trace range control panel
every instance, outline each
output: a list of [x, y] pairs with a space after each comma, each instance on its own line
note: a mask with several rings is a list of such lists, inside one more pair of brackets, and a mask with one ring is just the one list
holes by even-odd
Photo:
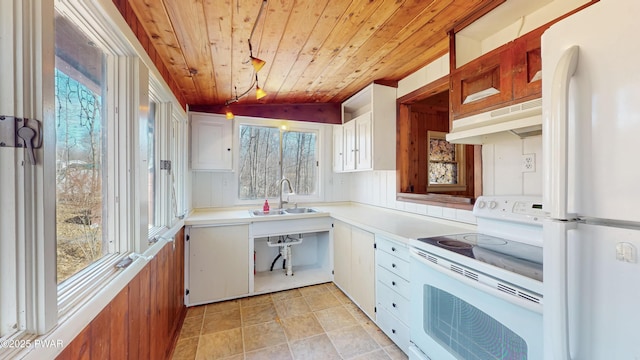
[[476, 217], [496, 219], [507, 221], [519, 222], [533, 224], [540, 224], [542, 220], [546, 215], [542, 207], [542, 198], [531, 196], [481, 196], [476, 201], [474, 206], [473, 213]]

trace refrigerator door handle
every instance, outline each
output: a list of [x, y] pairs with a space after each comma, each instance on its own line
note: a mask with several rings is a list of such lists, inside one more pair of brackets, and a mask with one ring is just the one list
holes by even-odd
[[544, 265], [543, 282], [544, 296], [543, 315], [545, 359], [562, 360], [571, 360], [570, 345], [568, 277], [568, 231], [577, 229], [577, 223], [551, 219], [545, 219], [543, 229], [545, 242], [543, 247]]
[[568, 208], [568, 172], [567, 168], [568, 162], [568, 116], [569, 86], [571, 78], [576, 70], [578, 61], [579, 47], [575, 45], [564, 51], [555, 69], [551, 86], [550, 119], [548, 132], [553, 149], [550, 155], [550, 162], [545, 169], [549, 170], [550, 190], [548, 198], [551, 218], [565, 220], [569, 219]]

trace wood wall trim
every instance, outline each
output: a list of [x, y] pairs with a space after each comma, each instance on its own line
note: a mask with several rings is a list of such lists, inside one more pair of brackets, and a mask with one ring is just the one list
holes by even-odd
[[[236, 104], [228, 105], [228, 108], [237, 116], [246, 116], [273, 119], [280, 119], [322, 123], [329, 124], [342, 124], [341, 103], [311, 103], [289, 104]], [[219, 114], [225, 114], [227, 107], [223, 105], [189, 105], [189, 111]]]
[[449, 86], [449, 75], [446, 75], [440, 78], [409, 93], [408, 93], [397, 99], [397, 105], [404, 104], [410, 104], [419, 101], [423, 100], [438, 93], [448, 90]]

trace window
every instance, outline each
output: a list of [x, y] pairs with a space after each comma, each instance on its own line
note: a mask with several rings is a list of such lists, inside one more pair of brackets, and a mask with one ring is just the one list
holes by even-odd
[[318, 132], [313, 130], [286, 130], [276, 127], [245, 125], [239, 125], [240, 139], [238, 187], [239, 200], [252, 200], [278, 197], [280, 193], [278, 187], [278, 182], [283, 176], [289, 179], [296, 196], [304, 196], [317, 195], [318, 189]]
[[442, 206], [454, 206], [458, 208], [472, 209], [474, 199], [481, 194], [481, 165], [480, 146], [468, 145], [452, 145], [445, 140], [445, 135], [449, 130], [449, 80], [446, 76], [398, 99], [397, 136], [397, 170], [399, 175], [397, 185], [397, 200]]
[[466, 184], [464, 173], [464, 146], [459, 144], [452, 144], [445, 140], [446, 133], [435, 131], [428, 131], [428, 178], [427, 191], [432, 192], [445, 191], [464, 190]]
[[103, 212], [105, 194], [104, 179], [106, 135], [104, 118], [105, 90], [105, 54], [75, 26], [69, 20], [57, 13], [55, 18], [56, 34], [55, 49], [56, 53], [55, 62], [56, 184], [57, 281], [60, 283], [113, 250], [109, 243], [105, 225], [106, 219]]
[[[0, 151], [0, 180], [3, 184], [0, 201], [6, 209], [0, 219], [0, 234], [5, 241], [0, 241], [0, 340], [15, 339], [33, 341], [38, 336], [47, 341], [69, 343], [75, 335], [75, 329], [81, 329], [101, 311], [106, 301], [124, 288], [131, 277], [119, 276], [123, 271], [136, 272], [159, 248], [147, 249], [147, 173], [168, 174], [157, 167], [148, 170], [146, 160], [147, 143], [140, 140], [154, 134], [153, 159], [166, 158], [166, 152], [158, 155], [158, 149], [167, 149], [167, 141], [178, 141], [172, 157], [178, 163], [174, 177], [178, 183], [172, 196], [175, 217], [186, 212], [188, 205], [184, 195], [187, 129], [186, 114], [164, 82], [157, 101], [168, 115], [154, 118], [153, 131], [148, 131], [139, 120], [147, 118], [149, 81], [157, 71], [150, 74], [145, 62], [149, 58], [138, 56], [122, 21], [109, 18], [116, 13], [112, 2], [92, 1], [0, 1], [0, 18], [6, 20], [0, 42], [12, 54], [1, 58], [4, 79], [0, 107], [8, 114], [39, 121], [43, 146], [35, 152], [36, 164], [29, 162], [27, 153], [18, 147]], [[163, 225], [174, 225], [168, 237], [181, 225], [178, 221], [168, 222], [168, 187], [159, 181], [155, 187], [155, 218], [160, 218]], [[21, 358], [34, 347], [0, 349], [0, 357]], [[133, 268], [119, 270], [114, 266], [134, 251], [141, 253]], [[55, 348], [49, 348], [47, 359], [55, 356]]]

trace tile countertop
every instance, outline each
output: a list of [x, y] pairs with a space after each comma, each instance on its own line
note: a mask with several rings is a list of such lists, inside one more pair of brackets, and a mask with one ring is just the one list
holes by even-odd
[[464, 223], [373, 206], [354, 203], [329, 203], [310, 207], [320, 211], [319, 213], [305, 214], [292, 214], [277, 216], [266, 216], [254, 217], [250, 215], [248, 208], [206, 209], [196, 210], [185, 219], [185, 225], [217, 225], [246, 224], [259, 221], [290, 220], [301, 218], [329, 216], [363, 229], [406, 244], [411, 239], [426, 237], [473, 232], [477, 226]]

